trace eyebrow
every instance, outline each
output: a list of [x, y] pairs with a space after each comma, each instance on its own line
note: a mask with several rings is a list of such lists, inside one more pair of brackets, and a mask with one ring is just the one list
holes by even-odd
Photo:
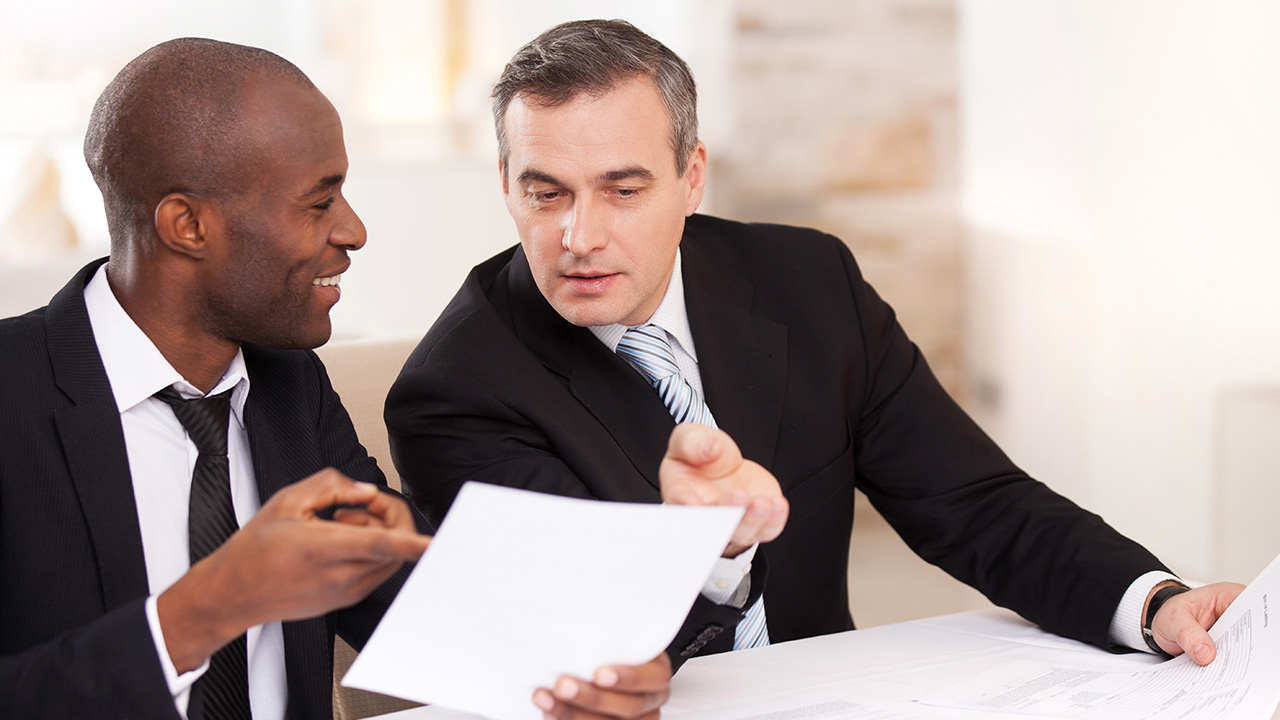
[[[637, 179], [650, 182], [655, 179], [654, 174], [646, 168], [636, 166], [609, 171], [600, 175], [598, 179], [605, 182], [614, 182], [629, 179]], [[533, 169], [529, 169], [522, 172], [517, 178], [517, 182], [522, 185], [534, 182], [539, 182], [562, 187], [563, 183], [553, 176], [545, 172]]]
[[304, 193], [302, 197], [307, 197], [327, 191], [331, 188], [343, 182], [344, 178], [343, 174], [335, 174], [324, 177], [311, 188]]
[[601, 176], [601, 179], [605, 181], [616, 181], [630, 179], [637, 179], [647, 181], [652, 181], [656, 178], [652, 172], [642, 167], [634, 166], [618, 170], [610, 171]]
[[558, 186], [563, 184], [558, 180], [549, 174], [541, 171], [529, 169], [522, 172], [517, 178], [517, 182], [522, 185], [532, 182], [539, 182]]

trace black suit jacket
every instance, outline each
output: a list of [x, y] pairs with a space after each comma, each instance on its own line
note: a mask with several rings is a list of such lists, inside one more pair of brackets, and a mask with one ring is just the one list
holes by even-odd
[[[121, 421], [92, 335], [82, 290], [102, 260], [85, 267], [45, 308], [0, 323], [0, 541], [0, 718], [179, 718], [161, 670], [143, 608], [149, 589]], [[361, 446], [319, 359], [312, 352], [271, 350], [246, 344], [243, 349], [252, 384], [244, 413], [260, 497], [264, 503], [276, 490], [330, 465], [356, 479], [386, 485], [382, 473]], [[318, 618], [283, 624], [290, 718], [332, 718], [332, 639], [335, 631], [361, 648], [404, 578], [407, 568], [357, 606]]]
[[[793, 227], [742, 224], [695, 215], [686, 222], [682, 250], [686, 306], [708, 404], [720, 426], [738, 441], [744, 455], [774, 472], [792, 506], [782, 537], [760, 549], [770, 565], [765, 599], [771, 639], [778, 641], [852, 629], [845, 583], [856, 485], [918, 554], [1050, 631], [1107, 646], [1109, 622], [1126, 587], [1143, 572], [1164, 567], [1153, 555], [1016, 468], [946, 394], [887, 306], [863, 279], [847, 247], [835, 237]], [[519, 247], [478, 265], [407, 362], [388, 398], [386, 412], [394, 460], [412, 499], [435, 523], [445, 514], [461, 482], [470, 479], [561, 494], [619, 501], [658, 501], [658, 466], [674, 421], [649, 383], [587, 331], [563, 320], [539, 293]]]

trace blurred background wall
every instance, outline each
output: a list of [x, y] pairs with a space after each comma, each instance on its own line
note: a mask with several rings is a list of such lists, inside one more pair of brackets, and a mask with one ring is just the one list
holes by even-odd
[[652, 0], [644, 4], [555, 0], [532, 4], [501, 0], [240, 0], [177, 6], [155, 0], [0, 0], [0, 316], [41, 306], [77, 267], [108, 248], [100, 199], [79, 154], [91, 103], [122, 64], [158, 41], [197, 34], [269, 48], [296, 62], [332, 100], [344, 118], [351, 163], [347, 194], [370, 230], [333, 313], [336, 339], [422, 335], [472, 266], [517, 240], [501, 199], [487, 95], [504, 62], [518, 46], [554, 23], [578, 17], [626, 17], [688, 59], [699, 81], [702, 137], [710, 147], [710, 189], [702, 210], [735, 218], [812, 225], [844, 238], [949, 389], [1025, 469], [1137, 537], [1188, 577], [1250, 579], [1280, 548], [1280, 322], [1280, 42], [1280, 5], [1270, 0], [852, 0]]
[[977, 0], [961, 4], [961, 213], [966, 223], [967, 375], [992, 407], [988, 426], [1022, 465], [1140, 539], [1192, 576], [1250, 579], [1280, 550], [1280, 403], [1280, 282], [1280, 4], [1270, 0], [1183, 1], [1113, 0]]

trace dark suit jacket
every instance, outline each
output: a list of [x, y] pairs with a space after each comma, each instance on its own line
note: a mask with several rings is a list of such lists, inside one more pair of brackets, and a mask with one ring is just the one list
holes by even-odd
[[[85, 267], [45, 308], [0, 323], [0, 557], [0, 718], [178, 718], [161, 669], [143, 609], [149, 589], [121, 421], [90, 328], [82, 290], [102, 260]], [[320, 362], [312, 352], [276, 351], [245, 344], [243, 350], [252, 385], [244, 412], [259, 492], [263, 502], [277, 490], [329, 465], [356, 479], [386, 485], [382, 473], [361, 446]], [[347, 610], [283, 626], [290, 718], [332, 719], [332, 641], [335, 631], [361, 648], [408, 570], [404, 570], [360, 604]]]
[[[779, 641], [851, 629], [846, 580], [855, 486], [859, 487], [919, 555], [1050, 631], [1107, 646], [1109, 622], [1126, 587], [1143, 572], [1164, 567], [1153, 555], [1017, 469], [945, 393], [886, 305], [863, 279], [847, 247], [838, 239], [802, 228], [743, 224], [695, 215], [686, 224], [682, 247], [686, 305], [708, 404], [718, 422], [750, 457], [775, 473], [792, 508], [782, 537], [760, 549], [770, 565], [765, 600], [771, 639]], [[648, 382], [588, 332], [563, 320], [537, 291], [524, 254], [516, 247], [477, 267], [407, 362], [388, 398], [386, 412], [393, 456], [412, 499], [435, 523], [445, 514], [461, 482], [468, 479], [612, 501], [658, 501], [658, 466], [674, 421]]]

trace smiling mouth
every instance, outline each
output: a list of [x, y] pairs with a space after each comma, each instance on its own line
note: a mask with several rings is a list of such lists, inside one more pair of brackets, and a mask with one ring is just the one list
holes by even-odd
[[338, 286], [340, 283], [342, 275], [341, 273], [330, 276], [315, 278], [312, 282], [313, 286], [322, 287]]

